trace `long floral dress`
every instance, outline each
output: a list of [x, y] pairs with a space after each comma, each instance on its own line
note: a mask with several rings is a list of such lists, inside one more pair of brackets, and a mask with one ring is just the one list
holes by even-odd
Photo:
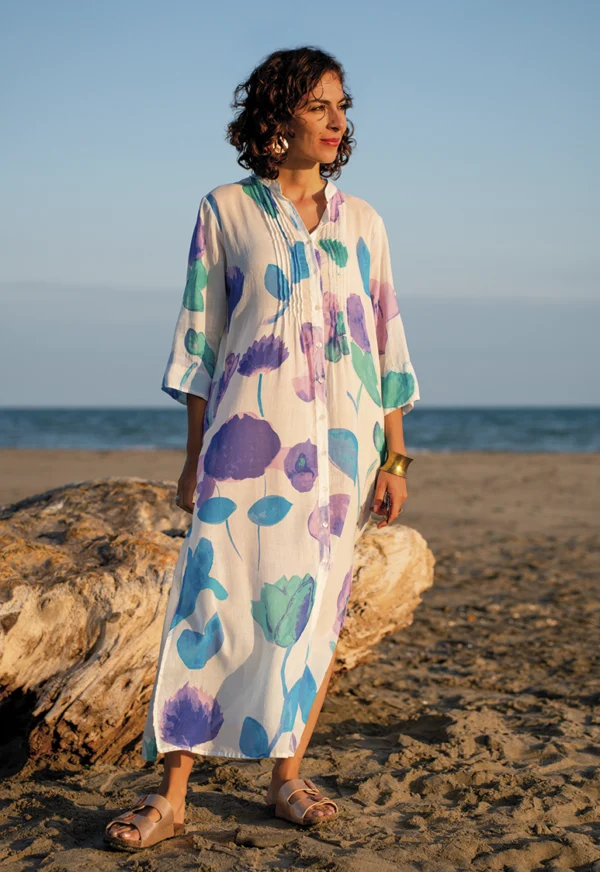
[[368, 521], [378, 468], [385, 458], [384, 415], [400, 407], [406, 415], [420, 395], [394, 290], [387, 234], [380, 214], [364, 199], [343, 192], [329, 179], [325, 186], [327, 205], [318, 227], [309, 233], [292, 201], [283, 195], [280, 182], [251, 174], [236, 182], [218, 186], [202, 198], [191, 242], [185, 290], [161, 389], [184, 405], [190, 392], [206, 399], [203, 442], [198, 464], [194, 514], [176, 565], [164, 623], [158, 667], [144, 733], [142, 755], [147, 761], [176, 748], [213, 756], [248, 758], [293, 756], [318, 689], [329, 666], [346, 613], [351, 586], [354, 545]]

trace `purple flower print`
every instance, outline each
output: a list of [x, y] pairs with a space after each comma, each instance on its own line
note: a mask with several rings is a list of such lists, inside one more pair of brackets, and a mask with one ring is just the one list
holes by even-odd
[[[343, 529], [350, 501], [350, 495], [344, 493], [330, 494], [329, 506], [320, 506], [317, 501], [308, 519], [308, 530], [311, 536], [319, 541], [320, 547], [320, 560], [324, 558], [326, 551], [330, 549], [330, 539], [331, 535], [341, 536]], [[323, 527], [323, 521], [328, 521], [328, 527]]]
[[332, 535], [341, 536], [350, 501], [350, 494], [340, 493], [330, 495], [330, 500], [329, 504], [330, 510], [330, 516], [329, 520], [331, 533]]
[[194, 746], [213, 740], [218, 733], [223, 723], [224, 718], [219, 703], [201, 688], [192, 686], [188, 682], [164, 703], [160, 726], [161, 738], [166, 743], [191, 750]]
[[214, 492], [216, 483], [214, 478], [206, 474], [198, 473], [197, 472], [198, 478], [195, 500], [195, 509], [198, 509], [200, 505], [208, 499], [211, 498]]
[[323, 330], [319, 325], [314, 325], [310, 322], [306, 322], [301, 326], [300, 337], [300, 347], [306, 357], [308, 373], [304, 375], [293, 377], [292, 384], [297, 396], [305, 402], [312, 402], [317, 394], [323, 401], [325, 397], [325, 381], [317, 381], [317, 376], [324, 377], [324, 362], [322, 354], [316, 355], [313, 344], [317, 342], [323, 343]]
[[336, 222], [339, 217], [339, 209], [340, 205], [344, 202], [344, 199], [341, 191], [337, 190], [329, 202], [330, 218], [332, 222]]
[[225, 273], [225, 279], [227, 302], [227, 330], [229, 330], [232, 315], [242, 296], [244, 281], [244, 272], [237, 266], [230, 266]]
[[204, 471], [218, 480], [232, 479], [237, 480], [260, 477], [281, 449], [280, 438], [267, 421], [250, 413], [236, 414], [226, 420], [212, 437], [204, 459]]
[[337, 614], [336, 619], [332, 628], [332, 632], [337, 636], [341, 630], [345, 620], [347, 605], [351, 593], [352, 583], [352, 566], [345, 576], [344, 581], [337, 598]]
[[294, 488], [300, 492], [306, 492], [312, 489], [318, 472], [317, 467], [317, 447], [309, 439], [290, 448], [287, 453], [284, 463], [284, 470]]
[[206, 249], [206, 239], [204, 226], [199, 212], [198, 214], [190, 245], [188, 259], [188, 266], [192, 266], [195, 261], [203, 257]]
[[317, 501], [308, 519], [308, 530], [310, 535], [319, 542], [319, 559], [322, 561], [329, 558], [331, 533], [329, 523], [327, 527], [323, 527], [323, 522], [328, 521], [329, 506], [320, 506]]
[[383, 354], [385, 350], [387, 341], [387, 329], [386, 322], [395, 316], [399, 314], [399, 311], [396, 294], [392, 284], [387, 282], [380, 282], [376, 279], [371, 279], [370, 284], [370, 294], [372, 302], [375, 319], [378, 350], [379, 354]]
[[241, 358], [238, 368], [240, 375], [250, 376], [257, 372], [268, 372], [278, 368], [289, 356], [289, 351], [279, 336], [264, 335], [260, 340], [255, 340]]
[[363, 352], [370, 352], [370, 345], [367, 332], [364, 309], [361, 297], [357, 294], [353, 293], [348, 296], [347, 303], [347, 313], [351, 336]]

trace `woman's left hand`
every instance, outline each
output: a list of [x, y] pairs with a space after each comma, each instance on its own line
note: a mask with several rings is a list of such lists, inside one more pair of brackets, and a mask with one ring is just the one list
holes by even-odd
[[379, 470], [376, 481], [373, 503], [370, 510], [377, 514], [386, 514], [385, 507], [384, 497], [387, 491], [389, 502], [389, 512], [387, 512], [387, 518], [377, 523], [378, 528], [389, 525], [399, 514], [402, 510], [402, 505], [407, 498], [407, 489], [406, 478], [386, 471]]

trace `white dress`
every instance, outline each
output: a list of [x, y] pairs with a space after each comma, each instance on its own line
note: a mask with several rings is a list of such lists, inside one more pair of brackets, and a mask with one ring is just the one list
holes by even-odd
[[202, 197], [190, 247], [186, 287], [161, 388], [182, 404], [190, 393], [207, 399], [202, 449], [198, 464], [194, 515], [176, 565], [164, 624], [158, 667], [144, 733], [142, 756], [147, 760], [177, 748], [213, 756], [248, 758], [293, 756], [315, 696], [330, 663], [344, 619], [351, 586], [354, 545], [368, 521], [378, 467], [385, 457], [384, 415], [400, 407], [406, 415], [420, 395], [393, 286], [388, 240], [382, 218], [366, 200], [343, 192], [329, 179], [325, 188], [327, 206], [318, 227], [309, 234], [294, 204], [283, 195], [279, 181], [251, 174], [236, 182], [220, 185]]

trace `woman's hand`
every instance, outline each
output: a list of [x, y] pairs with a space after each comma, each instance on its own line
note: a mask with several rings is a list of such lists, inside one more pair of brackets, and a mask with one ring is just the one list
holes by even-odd
[[387, 491], [389, 502], [389, 509], [386, 520], [381, 521], [376, 524], [378, 528], [389, 525], [399, 514], [402, 510], [402, 505], [407, 498], [407, 486], [405, 477], [384, 471], [379, 470], [376, 481], [373, 503], [371, 509], [376, 514], [386, 514], [385, 507], [384, 497]]
[[194, 507], [194, 498], [197, 482], [197, 468], [198, 460], [193, 458], [186, 458], [182, 472], [178, 481], [177, 490], [177, 503], [178, 507], [187, 512], [193, 515]]

